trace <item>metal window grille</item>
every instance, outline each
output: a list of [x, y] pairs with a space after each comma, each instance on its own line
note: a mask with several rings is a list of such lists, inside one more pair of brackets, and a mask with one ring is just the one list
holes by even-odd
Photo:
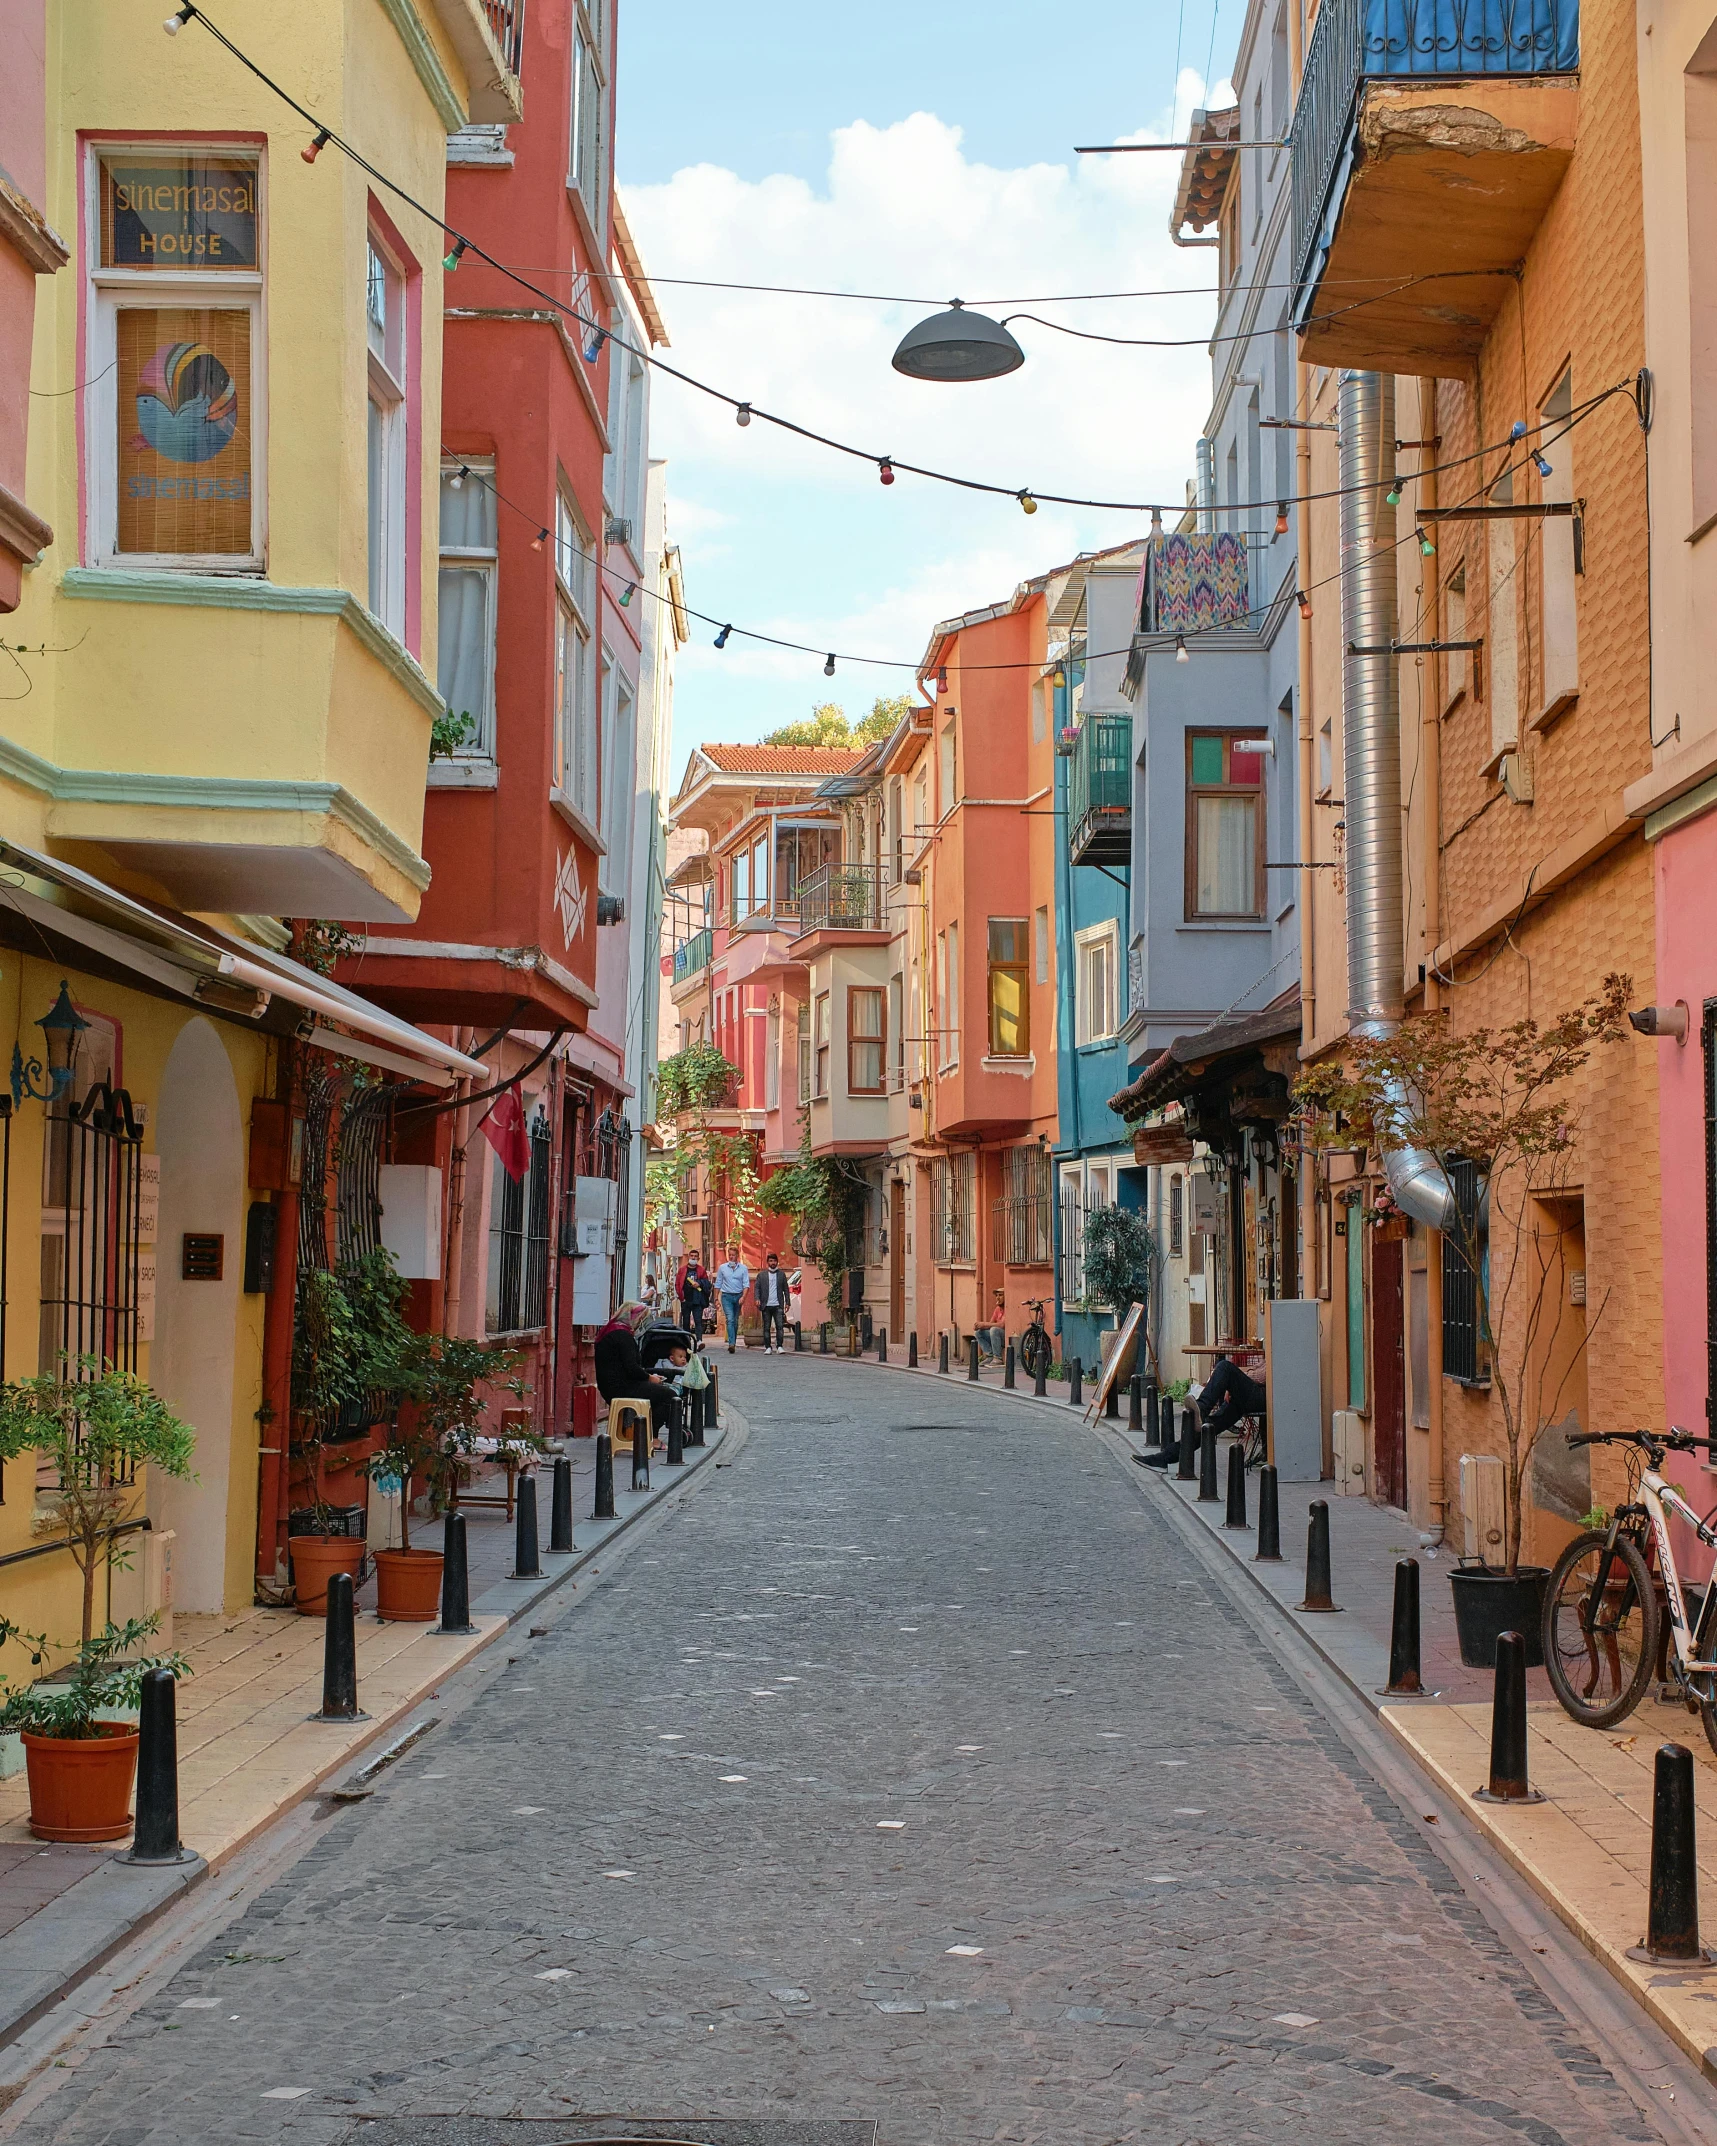
[[538, 1107], [529, 1126], [530, 1163], [523, 1179], [515, 1181], [497, 1162], [499, 1209], [491, 1223], [492, 1253], [498, 1269], [491, 1331], [520, 1333], [545, 1324], [550, 1230], [552, 1136], [545, 1111]]
[[138, 1301], [142, 1136], [127, 1092], [96, 1081], [80, 1103], [53, 1104], [49, 1113], [47, 1191], [42, 1213], [42, 1274], [39, 1369], [43, 1375], [98, 1376], [103, 1368], [135, 1373], [138, 1361]]
[[[1481, 1383], [1478, 1277], [1453, 1234], [1443, 1234], [1442, 1367], [1444, 1374], [1464, 1384]], [[1479, 1174], [1476, 1165], [1462, 1160], [1449, 1160], [1445, 1166], [1462, 1215], [1469, 1229], [1477, 1212]], [[1357, 1208], [1350, 1211], [1349, 1228], [1357, 1226]]]
[[1018, 1146], [1007, 1151], [1007, 1192], [992, 1205], [992, 1257], [1010, 1266], [1048, 1265], [1052, 1257], [1051, 1163], [1048, 1148], [1038, 1145]]
[[933, 1171], [933, 1206], [935, 1226], [935, 1255], [940, 1264], [970, 1263], [975, 1257], [974, 1207], [975, 1159], [969, 1152], [938, 1160]]
[[1178, 1258], [1184, 1255], [1184, 1178], [1176, 1173], [1170, 1180], [1169, 1250], [1171, 1257]]

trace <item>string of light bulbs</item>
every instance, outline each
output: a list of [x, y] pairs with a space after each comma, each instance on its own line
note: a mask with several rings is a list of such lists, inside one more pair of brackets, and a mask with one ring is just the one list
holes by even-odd
[[[932, 468], [839, 440], [696, 378], [559, 298], [455, 228], [323, 122], [234, 42], [194, 0], [183, 0], [162, 26], [170, 36], [196, 21], [255, 78], [299, 116], [314, 131], [302, 157], [312, 165], [324, 149], [332, 145], [382, 187], [440, 231], [450, 244], [442, 266], [451, 274], [468, 253], [581, 327], [585, 361], [594, 365], [608, 342], [668, 377], [733, 410], [738, 426], [748, 427], [754, 417], [796, 437], [876, 468], [882, 485], [891, 486], [900, 472], [985, 496], [1014, 499], [1025, 514], [1034, 516], [1041, 504], [1062, 505], [1093, 511], [1138, 514], [1183, 513], [1186, 502], [1103, 500], [997, 483]], [[1224, 510], [1238, 513], [1266, 511], [1282, 502], [1266, 500], [1228, 502]], [[1365, 487], [1337, 487], [1301, 496], [1301, 504], [1340, 498]], [[1416, 472], [1420, 478], [1458, 467], [1472, 456]]]
[[[857, 667], [905, 670], [917, 681], [929, 674], [920, 660], [883, 658], [833, 651], [762, 632], [702, 612], [683, 602], [678, 607], [686, 617], [717, 628], [712, 645], [721, 652], [734, 637], [790, 652], [824, 656], [823, 676], [834, 677], [839, 661]], [[1561, 428], [1477, 486], [1460, 504], [1469, 504], [1532, 462], [1542, 478], [1553, 473], [1543, 449], [1554, 445], [1616, 394], [1633, 394], [1632, 384], [1619, 384], [1602, 391], [1554, 422]], [[489, 473], [460, 458], [448, 481], [456, 489], [468, 481], [482, 484], [499, 503], [536, 531], [529, 548], [541, 552], [553, 539], [553, 528], [500, 490]], [[600, 576], [625, 586], [618, 605], [628, 609], [635, 593], [670, 606], [672, 599], [595, 557], [594, 547], [588, 555]], [[1190, 640], [1225, 631], [1272, 612], [1283, 599], [1278, 595], [1218, 622], [1191, 628]], [[1340, 581], [1340, 568], [1293, 593], [1302, 619], [1313, 617], [1312, 595]], [[992, 663], [961, 663], [962, 672], [1043, 671], [1047, 663], [1029, 660]], [[1528, 428], [1517, 420], [1506, 441], [1485, 446], [1461, 460], [1469, 462], [1524, 442]], [[1435, 542], [1422, 525], [1397, 539], [1392, 550], [1416, 541], [1424, 558], [1435, 555]], [[1409, 477], [1397, 476], [1384, 496], [1391, 507], [1398, 505]], [[1192, 660], [1185, 630], [1175, 636], [1174, 660], [1178, 663]], [[1086, 664], [1131, 654], [1128, 648], [1086, 653]], [[947, 691], [947, 666], [937, 666], [938, 692]], [[443, 459], [457, 460], [444, 445]]]

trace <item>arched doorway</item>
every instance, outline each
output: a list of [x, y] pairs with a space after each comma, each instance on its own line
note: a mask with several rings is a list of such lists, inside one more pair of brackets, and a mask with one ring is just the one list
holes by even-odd
[[[245, 1155], [239, 1097], [227, 1053], [212, 1023], [196, 1016], [181, 1030], [165, 1063], [157, 1115], [156, 1145], [161, 1171], [155, 1327], [150, 1357], [150, 1383], [196, 1433], [195, 1482], [153, 1484], [148, 1502], [156, 1526], [173, 1528], [173, 1606], [187, 1612], [221, 1612], [224, 1602], [234, 1387], [234, 1357], [241, 1276]], [[225, 1240], [220, 1280], [183, 1280], [181, 1250], [186, 1233], [218, 1234]]]

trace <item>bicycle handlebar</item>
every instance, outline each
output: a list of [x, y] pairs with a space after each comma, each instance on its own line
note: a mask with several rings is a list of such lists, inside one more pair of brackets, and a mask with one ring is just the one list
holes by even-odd
[[1640, 1446], [1665, 1450], [1683, 1451], [1703, 1449], [1717, 1455], [1717, 1440], [1696, 1437], [1672, 1426], [1668, 1431], [1661, 1433], [1640, 1429], [1625, 1431], [1568, 1434], [1567, 1441], [1569, 1447], [1587, 1446], [1597, 1443], [1630, 1443]]

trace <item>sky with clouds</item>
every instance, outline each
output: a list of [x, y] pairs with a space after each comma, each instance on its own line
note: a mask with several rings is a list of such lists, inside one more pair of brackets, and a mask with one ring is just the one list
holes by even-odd
[[[1203, 94], [1208, 64], [1221, 102], [1243, 0], [1095, 0], [1061, 17], [1006, 0], [823, 11], [759, 0], [739, 11], [659, 0], [620, 14], [618, 168], [625, 205], [672, 338], [669, 361], [717, 387], [867, 450], [1016, 486], [1116, 499], [1182, 499], [1208, 397], [1211, 299], [1204, 295], [1044, 304], [1077, 292], [1209, 291], [1213, 254], [1174, 247], [1166, 229], [1180, 162], [1175, 156], [1075, 157], [1075, 143], [1174, 138]], [[658, 374], [652, 393], [652, 453], [668, 458], [670, 531], [682, 547], [689, 602], [714, 617], [852, 657], [898, 658], [897, 669], [841, 661], [831, 682], [820, 659], [733, 640], [718, 654], [704, 626], [680, 655], [674, 772], [699, 740], [749, 740], [831, 698], [858, 717], [878, 693], [905, 692], [936, 620], [1005, 598], [1025, 576], [1141, 532], [1147, 517], [990, 499], [905, 476], [885, 489], [875, 468], [777, 432]], [[888, 362], [903, 331], [952, 296], [1119, 336], [1190, 339], [1177, 348], [1114, 348], [1015, 320], [1028, 363], [1005, 380], [960, 387], [906, 380]], [[690, 289], [677, 276], [887, 294], [887, 303]]]

